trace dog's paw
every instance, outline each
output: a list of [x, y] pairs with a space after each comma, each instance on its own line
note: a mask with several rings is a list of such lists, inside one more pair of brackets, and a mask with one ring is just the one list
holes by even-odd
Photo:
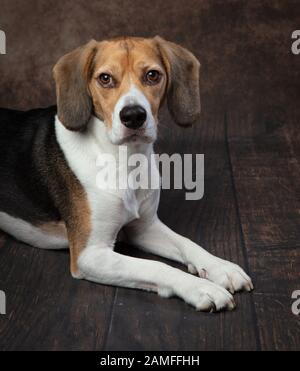
[[190, 278], [186, 279], [179, 284], [174, 290], [176, 295], [182, 298], [184, 301], [193, 306], [199, 311], [214, 312], [224, 310], [233, 310], [236, 306], [232, 295], [224, 288], [206, 280], [191, 276]]
[[189, 269], [190, 273], [198, 273], [200, 277], [205, 278], [221, 286], [229, 291], [233, 294], [236, 292], [242, 291], [244, 290], [249, 292], [254, 289], [252, 281], [250, 277], [246, 274], [242, 268], [235, 264], [221, 259], [215, 258], [215, 260], [205, 268], [197, 268], [193, 265], [189, 265]]

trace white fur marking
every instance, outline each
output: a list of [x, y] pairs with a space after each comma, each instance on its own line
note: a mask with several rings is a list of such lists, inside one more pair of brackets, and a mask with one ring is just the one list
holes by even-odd
[[126, 138], [134, 133], [138, 133], [140, 131], [131, 130], [125, 127], [122, 123], [120, 119], [120, 113], [123, 108], [128, 105], [139, 105], [145, 109], [147, 113], [147, 119], [142, 129], [143, 131], [142, 135], [147, 141], [152, 143], [156, 140], [157, 136], [157, 130], [155, 120], [152, 113], [151, 106], [148, 100], [142, 92], [133, 85], [132, 85], [128, 93], [124, 94], [119, 100], [116, 105], [114, 111], [112, 115], [112, 121], [113, 123], [111, 131], [109, 132], [109, 136], [112, 143], [117, 144], [122, 144]]

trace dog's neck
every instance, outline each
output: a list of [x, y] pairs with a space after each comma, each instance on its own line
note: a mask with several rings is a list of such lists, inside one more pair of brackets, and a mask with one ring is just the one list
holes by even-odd
[[87, 129], [83, 132], [74, 132], [66, 129], [57, 116], [56, 119], [56, 135], [60, 146], [65, 153], [66, 148], [68, 152], [84, 161], [86, 160], [91, 163], [96, 162], [99, 155], [112, 155], [119, 165], [122, 168], [129, 157], [136, 154], [144, 155], [148, 160], [154, 152], [152, 143], [137, 143], [131, 142], [120, 145], [113, 144], [109, 138], [106, 125], [99, 119], [94, 116], [92, 116], [88, 124]]

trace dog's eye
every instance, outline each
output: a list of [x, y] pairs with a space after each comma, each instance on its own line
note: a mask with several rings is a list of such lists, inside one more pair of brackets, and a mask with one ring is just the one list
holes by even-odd
[[160, 81], [162, 76], [160, 72], [155, 70], [149, 70], [151, 71], [147, 72], [146, 77], [145, 79], [147, 83], [151, 85], [158, 84]]
[[103, 87], [112, 87], [113, 85], [113, 80], [112, 76], [106, 73], [102, 73], [99, 77], [98, 80]]

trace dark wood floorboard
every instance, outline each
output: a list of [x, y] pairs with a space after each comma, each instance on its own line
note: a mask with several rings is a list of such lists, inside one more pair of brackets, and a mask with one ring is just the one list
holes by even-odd
[[[120, 289], [118, 289], [106, 349], [111, 350], [232, 350], [254, 350], [259, 348], [256, 333], [256, 323], [253, 317], [253, 297], [247, 294], [237, 295], [238, 310], [233, 313], [224, 313], [214, 315], [199, 313], [179, 300], [175, 299], [166, 300], [154, 295]], [[230, 168], [226, 148], [224, 115], [222, 111], [208, 114], [202, 118], [202, 123], [190, 133], [183, 136], [181, 130], [171, 127], [162, 129], [162, 138], [158, 144], [158, 149], [167, 153], [174, 151], [174, 142], [181, 153], [205, 153], [206, 178], [205, 182], [206, 190], [204, 199], [200, 201], [185, 201], [183, 192], [177, 191], [168, 191], [163, 193], [160, 209], [160, 215], [163, 221], [175, 230], [199, 243], [213, 253], [236, 262], [245, 267], [247, 266], [242, 249], [240, 230], [236, 210], [230, 173]]]
[[260, 343], [263, 350], [299, 350], [300, 338], [300, 325], [299, 318], [293, 315], [291, 308], [292, 302], [291, 297], [293, 292], [299, 289], [300, 277], [300, 253], [299, 249], [300, 231], [300, 195], [299, 191], [300, 177], [299, 135], [295, 113], [291, 108], [283, 122], [265, 121], [252, 114], [247, 115], [237, 111], [232, 112], [228, 119], [228, 129], [229, 143], [237, 200], [246, 249], [249, 259], [250, 273], [254, 279], [256, 288], [254, 293], [255, 311], [258, 321]]
[[7, 300], [7, 316], [0, 316], [0, 350], [99, 350], [103, 348], [108, 326], [115, 289], [86, 282], [74, 280], [69, 273], [69, 258], [67, 252], [51, 251], [44, 251], [19, 243], [9, 237], [5, 245], [0, 247], [0, 288], [5, 289]]
[[[242, 220], [246, 243], [249, 248], [254, 248], [258, 246], [291, 247], [298, 246], [300, 239], [300, 189], [299, 185], [300, 179], [300, 162], [299, 135], [295, 129], [300, 126], [297, 121], [283, 122], [277, 125], [252, 115], [238, 115], [236, 110], [229, 118], [229, 140], [232, 157], [234, 176], [236, 181], [237, 193]], [[293, 120], [290, 114], [284, 119]], [[249, 131], [241, 131], [241, 126]]]
[[254, 293], [254, 299], [258, 322], [261, 343], [263, 350], [299, 350], [300, 332], [300, 325], [299, 318], [293, 314], [291, 309], [292, 303], [291, 296], [293, 291], [299, 290], [300, 253], [298, 248], [288, 251], [283, 248], [282, 250], [270, 250], [250, 253], [250, 265], [252, 273], [255, 279], [256, 289]]

